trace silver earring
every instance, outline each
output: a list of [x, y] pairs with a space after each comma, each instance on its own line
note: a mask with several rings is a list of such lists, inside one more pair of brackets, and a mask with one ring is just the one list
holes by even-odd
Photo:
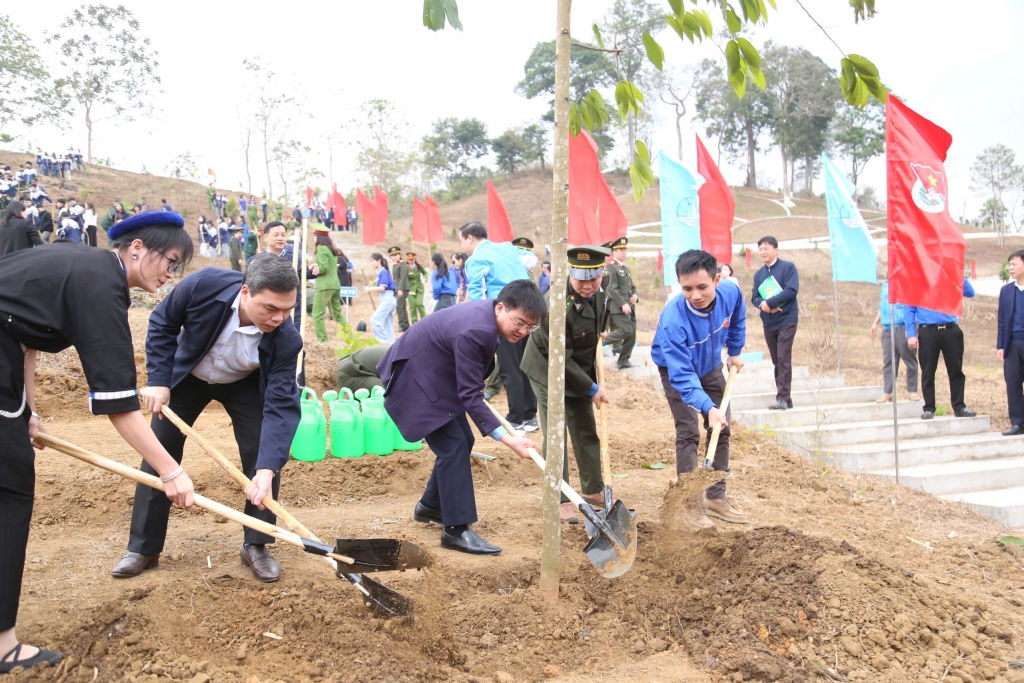
[[136, 254], [132, 254], [132, 258], [133, 260], [137, 260], [138, 259], [138, 255]]

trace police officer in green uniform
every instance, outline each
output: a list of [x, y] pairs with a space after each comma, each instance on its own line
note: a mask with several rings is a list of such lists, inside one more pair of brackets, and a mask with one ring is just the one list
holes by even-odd
[[395, 285], [396, 308], [399, 327], [402, 332], [406, 331], [410, 327], [407, 305], [407, 301], [410, 293], [409, 270], [402, 256], [402, 250], [397, 245], [389, 248], [388, 253], [394, 264], [391, 271], [391, 275]]
[[[601, 503], [604, 485], [600, 460], [600, 441], [595, 420], [595, 406], [609, 402], [606, 391], [596, 383], [596, 353], [608, 318], [606, 296], [601, 286], [609, 250], [601, 247], [585, 246], [568, 250], [569, 278], [566, 289], [565, 368], [565, 410], [566, 426], [580, 473], [582, 496], [596, 503]], [[546, 434], [548, 403], [548, 351], [549, 317], [545, 314], [538, 329], [530, 335], [520, 367], [529, 379], [538, 401], [541, 426]], [[577, 523], [574, 506], [563, 496], [560, 516], [564, 522]], [[564, 479], [568, 481], [567, 457], [563, 465]]]
[[406, 251], [407, 262], [406, 266], [408, 270], [409, 292], [408, 301], [410, 322], [414, 323], [425, 317], [426, 311], [423, 302], [425, 289], [424, 282], [427, 272], [416, 260], [416, 253], [412, 251]]
[[338, 389], [349, 388], [353, 393], [364, 388], [370, 391], [377, 386], [383, 386], [376, 368], [390, 347], [382, 344], [358, 349], [351, 354], [337, 361], [335, 376]]
[[636, 342], [636, 319], [635, 306], [638, 300], [637, 289], [631, 274], [625, 263], [628, 240], [623, 237], [603, 245], [611, 250], [612, 261], [608, 263], [603, 285], [609, 302], [611, 330], [604, 343], [612, 345], [618, 354], [618, 369], [634, 367], [629, 361]]

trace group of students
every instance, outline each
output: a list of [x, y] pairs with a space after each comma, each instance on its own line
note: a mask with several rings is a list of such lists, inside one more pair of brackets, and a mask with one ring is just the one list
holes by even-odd
[[[81, 150], [69, 147], [67, 154], [58, 155], [54, 153], [47, 154], [38, 148], [36, 154], [36, 164], [41, 175], [70, 180], [72, 170], [79, 171], [84, 170], [84, 160]], [[31, 162], [26, 162], [27, 166], [31, 167]]]

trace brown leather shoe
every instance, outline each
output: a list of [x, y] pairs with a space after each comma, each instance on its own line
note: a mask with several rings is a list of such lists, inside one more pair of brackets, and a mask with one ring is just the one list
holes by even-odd
[[277, 561], [270, 555], [265, 546], [245, 543], [241, 548], [240, 555], [242, 565], [250, 568], [255, 578], [264, 583], [277, 582], [280, 578], [280, 567]]
[[731, 503], [726, 497], [719, 499], [708, 499], [706, 503], [707, 514], [712, 517], [728, 522], [739, 524], [744, 524], [748, 523], [748, 519], [741, 509]]
[[698, 532], [716, 527], [714, 522], [709, 518], [704, 493], [702, 492], [695, 497], [690, 505], [688, 510], [684, 508], [681, 518], [684, 525], [694, 532]]
[[160, 553], [145, 555], [134, 552], [128, 552], [114, 567], [111, 572], [111, 575], [116, 578], [130, 578], [138, 576], [146, 569], [158, 568]]

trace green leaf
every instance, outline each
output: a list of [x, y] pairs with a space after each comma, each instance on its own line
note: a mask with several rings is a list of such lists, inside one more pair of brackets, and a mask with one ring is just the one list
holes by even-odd
[[736, 14], [731, 8], [726, 8], [723, 13], [727, 24], [728, 29], [731, 33], [735, 34], [740, 32], [742, 28], [742, 22]]
[[615, 98], [621, 118], [625, 119], [630, 108], [629, 92], [627, 84], [625, 81], [620, 81], [616, 84], [615, 93]]
[[1014, 545], [1024, 547], [1024, 539], [1014, 536], [1006, 536], [999, 538], [996, 542], [1003, 546]]
[[595, 22], [592, 27], [593, 32], [596, 40], [598, 44], [602, 49], [605, 47], [602, 35], [599, 27], [597, 23]]
[[854, 54], [849, 54], [847, 57], [859, 73], [863, 75], [878, 78], [879, 74], [877, 67], [869, 60], [862, 56]]
[[763, 22], [766, 24], [768, 20], [768, 12], [764, 0], [757, 0], [760, 13]]
[[660, 462], [658, 463], [654, 463], [650, 465], [649, 469], [656, 470], [666, 469], [668, 464]]
[[608, 125], [609, 117], [604, 97], [596, 89], [592, 89], [583, 99], [583, 103], [591, 112], [591, 117], [594, 123], [594, 129], [603, 129]]
[[756, 48], [746, 39], [742, 37], [737, 37], [736, 42], [738, 43], [739, 49], [745, 61], [751, 66], [759, 69], [761, 64], [761, 58]]
[[844, 57], [841, 61], [841, 82], [844, 95], [848, 97], [852, 92], [856, 75], [855, 69], [853, 63], [849, 59]]
[[746, 78], [741, 70], [729, 75], [729, 83], [733, 88], [738, 98], [742, 100], [745, 94], [746, 82]]
[[669, 3], [672, 9], [673, 13], [677, 16], [681, 16], [684, 12], [683, 4], [681, 0], [669, 0]]
[[776, 0], [768, 0], [769, 3], [773, 9], [777, 10]]
[[649, 151], [645, 143], [641, 140], [636, 140], [636, 153], [639, 157], [645, 163], [649, 165], [650, 163], [650, 156]]
[[423, 22], [424, 26], [433, 31], [437, 31], [442, 30], [445, 26], [445, 12], [443, 0], [424, 0], [423, 9]]
[[861, 76], [861, 79], [865, 84], [869, 92], [874, 98], [880, 102], [885, 103], [888, 96], [887, 91], [880, 81], [876, 78], [868, 76]]
[[448, 22], [452, 27], [462, 32], [463, 27], [460, 21], [458, 11], [457, 0], [444, 0], [444, 7]]
[[704, 10], [696, 9], [691, 12], [697, 21], [706, 37], [711, 37], [713, 34], [713, 24], [708, 14]]
[[731, 79], [734, 74], [739, 72], [741, 68], [740, 61], [740, 53], [738, 44], [736, 40], [730, 40], [726, 45], [725, 52], [727, 63], [728, 74]]
[[570, 107], [569, 124], [570, 133], [574, 137], [579, 134], [581, 127], [581, 116], [579, 104], [572, 103]]
[[646, 52], [648, 58], [651, 62], [659, 71], [663, 70], [664, 55], [664, 51], [650, 33], [646, 32], [642, 34], [642, 39]]
[[638, 203], [643, 196], [649, 184], [642, 176], [636, 166], [636, 164], [631, 164], [630, 169], [630, 176], [635, 202]]
[[692, 37], [688, 36], [682, 24], [676, 16], [667, 16], [666, 20], [670, 27], [672, 27], [682, 40], [683, 39], [690, 38], [692, 43]]
[[851, 94], [845, 99], [852, 105], [862, 109], [867, 105], [869, 97], [869, 93], [866, 86], [862, 80], [858, 78], [854, 82], [854, 86]]
[[613, 473], [610, 475], [614, 478], [618, 478], [620, 479], [624, 478], [628, 478], [628, 474], [619, 474]]
[[766, 80], [763, 72], [759, 69], [748, 64], [747, 69], [748, 76], [752, 83], [761, 90], [766, 90]]

